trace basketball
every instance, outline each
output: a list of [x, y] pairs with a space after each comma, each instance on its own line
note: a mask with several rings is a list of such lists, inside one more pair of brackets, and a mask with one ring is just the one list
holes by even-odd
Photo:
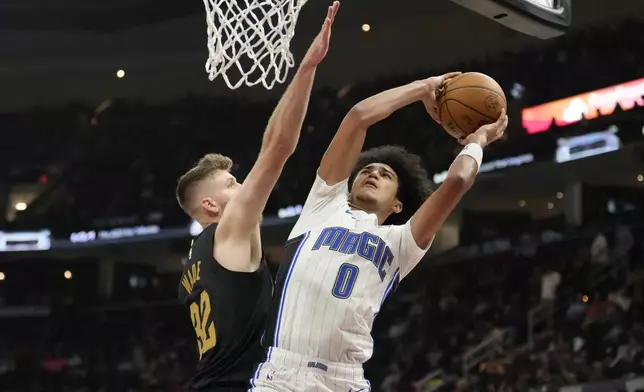
[[477, 130], [481, 126], [495, 122], [500, 116], [502, 109], [507, 109], [507, 102], [503, 90], [495, 80], [485, 74], [471, 72], [473, 73], [465, 73], [450, 80], [437, 91], [437, 109], [440, 121], [444, 129], [451, 135], [459, 139], [463, 138]]

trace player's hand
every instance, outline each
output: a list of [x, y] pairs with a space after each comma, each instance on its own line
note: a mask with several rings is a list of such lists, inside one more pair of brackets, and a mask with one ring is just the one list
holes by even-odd
[[459, 144], [465, 145], [472, 143], [478, 143], [482, 148], [499, 139], [503, 136], [508, 124], [508, 117], [503, 108], [499, 118], [495, 123], [485, 125], [481, 127], [473, 133], [467, 136], [466, 138], [459, 140]]
[[443, 87], [446, 82], [455, 77], [461, 74], [461, 72], [451, 72], [443, 75], [429, 78], [422, 81], [425, 89], [425, 93], [422, 100], [427, 111], [434, 120], [435, 121], [440, 124], [438, 110], [436, 106], [436, 100], [439, 89]]
[[316, 67], [325, 57], [328, 51], [331, 32], [331, 27], [340, 5], [339, 1], [334, 1], [332, 5], [328, 7], [328, 12], [320, 32], [316, 37], [309, 48], [302, 61], [301, 67]]

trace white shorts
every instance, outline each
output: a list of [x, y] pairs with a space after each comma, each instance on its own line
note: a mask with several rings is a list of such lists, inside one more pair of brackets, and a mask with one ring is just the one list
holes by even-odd
[[249, 391], [258, 392], [371, 392], [370, 382], [364, 378], [362, 364], [350, 364], [331, 362], [318, 358], [308, 357], [298, 353], [271, 347], [268, 352], [267, 361], [259, 365], [254, 374]]

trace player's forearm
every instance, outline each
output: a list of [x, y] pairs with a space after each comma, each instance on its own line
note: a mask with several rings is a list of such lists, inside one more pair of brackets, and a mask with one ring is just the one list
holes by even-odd
[[297, 145], [301, 131], [301, 129], [307, 110], [316, 70], [316, 67], [301, 67], [296, 73], [292, 81], [280, 100], [269, 121], [263, 139], [262, 150], [268, 150], [279, 151], [287, 157], [293, 154]]
[[415, 102], [420, 101], [426, 92], [426, 87], [421, 81], [416, 81], [406, 85], [391, 89], [370, 97], [358, 103], [352, 110], [353, 115], [357, 117], [362, 127], [366, 128], [386, 118], [396, 111]]
[[323, 180], [329, 185], [333, 185], [349, 177], [363, 147], [367, 129], [372, 125], [386, 118], [397, 110], [412, 103], [422, 99], [425, 88], [421, 82], [414, 82], [407, 85], [388, 90], [366, 99], [355, 105], [345, 117], [324, 156], [320, 165], [318, 173]]
[[449, 169], [446, 177], [443, 183], [454, 189], [454, 193], [460, 196], [466, 192], [473, 184], [477, 174], [477, 165], [471, 157], [465, 156], [458, 156], [451, 165]]
[[[450, 166], [446, 179], [440, 186], [423, 204], [411, 219], [411, 231], [415, 241], [420, 248], [426, 248], [431, 242], [435, 235], [458, 204], [466, 192], [470, 189], [473, 184], [479, 169], [477, 161], [472, 156], [459, 154]], [[479, 144], [483, 146], [483, 141]]]
[[[460, 184], [464, 188], [463, 193], [467, 191], [472, 185], [479, 170], [478, 164], [479, 165], [473, 157], [469, 155], [465, 155], [463, 152], [458, 155], [450, 166], [445, 181], [451, 181]], [[472, 144], [476, 144], [481, 147], [479, 153], [487, 146], [487, 142], [485, 138], [481, 136], [477, 137], [475, 134], [470, 140]], [[476, 159], [482, 159], [482, 155]], [[465, 147], [463, 151], [467, 149]]]

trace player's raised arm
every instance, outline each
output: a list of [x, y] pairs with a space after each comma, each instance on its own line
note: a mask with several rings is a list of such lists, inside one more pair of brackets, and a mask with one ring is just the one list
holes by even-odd
[[478, 172], [482, 159], [484, 147], [501, 138], [509, 122], [504, 109], [496, 123], [484, 125], [461, 142], [465, 147], [450, 166], [446, 179], [433, 194], [429, 197], [412, 217], [410, 221], [411, 232], [417, 245], [424, 249], [429, 245], [437, 232], [463, 196], [472, 185]]
[[295, 150], [307, 108], [317, 66], [325, 56], [328, 50], [332, 24], [339, 7], [339, 2], [335, 1], [329, 8], [321, 30], [311, 45], [292, 81], [280, 100], [269, 121], [263, 137], [262, 146], [258, 157], [248, 176], [228, 205], [223, 214], [216, 233], [218, 241], [233, 237], [239, 239], [249, 236], [260, 220], [262, 212], [287, 160]]
[[435, 100], [435, 91], [444, 81], [458, 75], [458, 71], [440, 76], [413, 82], [409, 84], [388, 90], [366, 99], [355, 105], [345, 117], [323, 157], [319, 169], [318, 174], [327, 185], [331, 186], [348, 178], [363, 147], [367, 129], [372, 125], [383, 120], [399, 109], [412, 103], [431, 97]]

